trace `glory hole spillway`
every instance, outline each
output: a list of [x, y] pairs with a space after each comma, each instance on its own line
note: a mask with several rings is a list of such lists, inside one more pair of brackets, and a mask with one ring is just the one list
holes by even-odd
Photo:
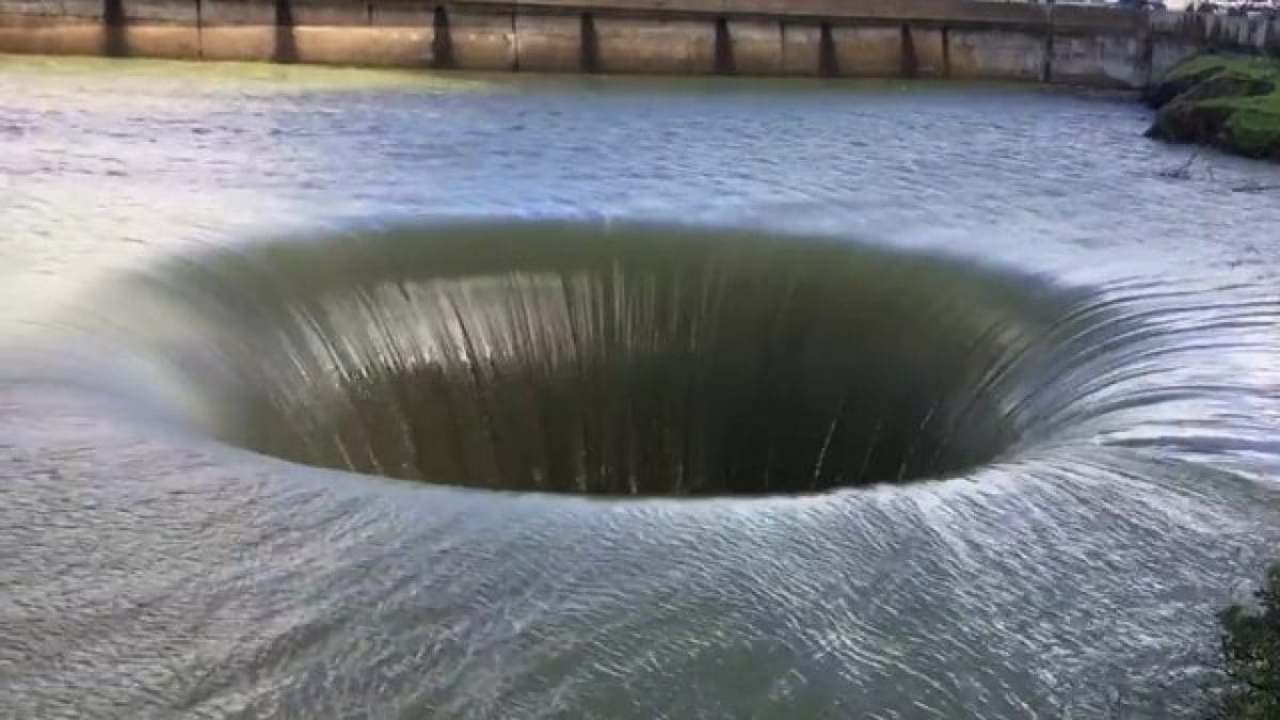
[[[0, 57], [0, 717], [281, 717], [458, 718], [595, 717], [1201, 718], [1218, 612], [1247, 589], [1280, 547], [1280, 283], [1278, 168], [1207, 151], [1184, 173], [1188, 151], [1142, 138], [1150, 113], [1124, 95], [1045, 89], [1077, 74], [1095, 84], [1136, 85], [1171, 52], [1208, 41], [1191, 21], [1172, 38], [1168, 16], [1097, 10], [1129, 24], [1085, 38], [1074, 8], [916, 3], [785, 8], [382, 4], [257, 3], [12, 5], [0, 3], [0, 47], [49, 54]], [[308, 66], [325, 62], [409, 65], [414, 72]], [[160, 55], [278, 62], [194, 63], [142, 58]], [[623, 70], [708, 74], [700, 78], [612, 76]], [[1025, 84], [959, 83], [972, 76], [1028, 78]], [[816, 78], [748, 79], [763, 68]], [[973, 69], [993, 37], [1000, 62]], [[1093, 46], [1106, 66], [1071, 65]]]
[[[127, 281], [120, 304], [138, 309], [189, 301], [177, 321], [200, 330], [197, 347], [179, 346], [148, 322], [136, 340], [203, 394], [219, 422], [207, 431], [231, 442], [301, 462], [426, 481], [503, 489], [634, 495], [766, 494], [941, 477], [992, 460], [1025, 436], [1044, 435], [1075, 394], [1055, 390], [1054, 355], [1080, 343], [1065, 313], [1072, 301], [1028, 280], [991, 274], [961, 264], [823, 241], [690, 232], [663, 226], [592, 230], [571, 225], [459, 226], [253, 250], [252, 261], [225, 253]], [[178, 361], [207, 354], [211, 346], [228, 349], [192, 368]]]

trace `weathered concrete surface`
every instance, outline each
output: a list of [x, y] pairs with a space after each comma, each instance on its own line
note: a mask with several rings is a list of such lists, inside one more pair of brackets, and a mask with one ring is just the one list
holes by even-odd
[[95, 55], [105, 53], [108, 45], [107, 34], [102, 22], [104, 4], [99, 0], [0, 0], [0, 51], [19, 53], [66, 55]]
[[164, 24], [144, 24], [132, 20], [120, 35], [120, 52], [132, 56], [172, 59], [185, 59], [200, 56], [200, 37], [198, 27]]
[[1148, 16], [1153, 13], [1137, 12], [1125, 12], [1106, 7], [1078, 5], [1055, 5], [1050, 12], [1048, 20], [1056, 34], [1114, 34], [1133, 35], [1148, 26]]
[[1040, 80], [1045, 66], [1046, 40], [1045, 36], [1024, 31], [994, 30], [990, 31], [960, 30], [950, 30], [949, 56], [950, 77], [976, 79]]
[[473, 70], [508, 71], [517, 69], [515, 14], [513, 10], [484, 7], [475, 9], [451, 10], [447, 13], [451, 66], [456, 69]]
[[832, 28], [838, 74], [847, 77], [895, 77], [902, 74], [903, 61], [901, 29], [896, 26], [851, 27], [841, 25]]
[[274, 26], [230, 25], [232, 26], [203, 27], [200, 31], [200, 57], [206, 60], [227, 61], [270, 61], [278, 57], [276, 52], [278, 32]]
[[273, 28], [276, 24], [277, 9], [274, 0], [202, 0], [200, 7], [201, 24], [205, 27], [216, 26], [255, 26]]
[[107, 0], [0, 0], [0, 52], [89, 54], [494, 70], [700, 74], [718, 72], [756, 75], [937, 76], [978, 79], [1043, 80], [1136, 88], [1200, 49], [1280, 53], [1280, 20], [1134, 11], [1105, 7], [941, 0], [591, 0], [463, 0], [442, 5], [436, 0], [121, 0], [109, 18]]
[[[200, 49], [198, 6], [194, 0], [157, 0], [135, 1], [123, 0], [120, 4], [120, 15], [117, 25], [108, 31], [109, 53], [126, 55], [176, 59], [199, 57]], [[98, 6], [105, 8], [105, 2]], [[85, 0], [74, 0], [81, 3]]]
[[813, 77], [823, 73], [821, 56], [822, 30], [820, 25], [783, 22], [781, 26], [782, 44], [782, 72], [787, 75], [806, 76]]
[[26, 15], [65, 18], [63, 19], [79, 18], [101, 20], [104, 14], [104, 3], [100, 0], [0, 0], [0, 16], [15, 15], [21, 16]]
[[383, 67], [429, 67], [432, 62], [432, 42], [435, 34], [429, 26], [419, 29], [388, 27], [365, 27], [351, 28], [329, 27], [295, 27], [292, 32], [297, 61], [305, 63]]
[[726, 24], [731, 42], [734, 68], [737, 73], [749, 75], [775, 75], [784, 74], [783, 33], [781, 24], [778, 20], [758, 19], [729, 19]]
[[368, 3], [348, 0], [288, 0], [290, 20], [295, 27], [352, 27], [369, 26], [371, 13]]
[[553, 14], [537, 11], [518, 11], [515, 18], [515, 29], [517, 64], [521, 71], [568, 73], [583, 70], [582, 44], [583, 20], [579, 14]]
[[373, 26], [400, 27], [411, 29], [431, 28], [433, 23], [434, 4], [424, 0], [369, 0], [369, 24]]
[[124, 20], [130, 24], [176, 25], [191, 27], [195, 27], [199, 20], [199, 7], [194, 0], [121, 0], [121, 8]]
[[908, 26], [907, 45], [903, 47], [905, 53], [908, 49], [913, 56], [907, 63], [914, 77], [945, 77], [947, 73], [948, 57], [947, 38], [944, 38], [944, 29], [915, 27]]
[[75, 17], [23, 16], [0, 16], [0, 51], [16, 53], [59, 55], [93, 55], [104, 54], [107, 44], [107, 34], [102, 23]]
[[607, 72], [657, 74], [709, 74], [715, 71], [715, 24], [704, 20], [686, 19], [655, 19], [605, 16], [595, 18], [595, 23], [601, 70]]
[[[1025, 27], [1042, 25], [1047, 22], [1048, 12], [1045, 6], [1020, 3], [986, 2], [967, 0], [593, 0], [589, 4], [581, 0], [521, 0], [520, 7], [548, 7], [589, 9], [600, 14], [652, 15], [659, 14], [668, 16], [693, 14], [715, 16], [735, 15], [788, 17], [795, 19], [837, 19], [874, 20], [884, 24], [918, 23], [992, 27], [1003, 26]], [[503, 3], [507, 0], [469, 0], [473, 2]]]
[[1161, 37], [1153, 37], [1150, 65], [1149, 80], [1154, 80], [1164, 76], [1167, 72], [1184, 59], [1194, 52], [1195, 45], [1189, 45], [1186, 41]]
[[1205, 17], [1207, 33], [1210, 44], [1221, 46], [1248, 46], [1261, 47], [1265, 40], [1267, 20], [1259, 17], [1237, 17], [1221, 15], [1211, 15]]
[[1100, 35], [1055, 35], [1051, 60], [1051, 79], [1056, 82], [1087, 85], [1099, 87], [1135, 87], [1145, 82], [1147, 67], [1142, 56], [1142, 43], [1138, 37], [1104, 34]]
[[208, 60], [231, 61], [270, 61], [276, 57], [277, 33], [275, 3], [269, 0], [202, 0], [200, 10], [199, 57]]
[[1150, 44], [1150, 24], [1146, 14], [1117, 14], [1105, 7], [1062, 5], [1053, 7], [1051, 18], [1053, 38], [1047, 71], [1051, 81], [1107, 87], [1135, 87], [1145, 83], [1149, 70], [1149, 59], [1145, 50]]

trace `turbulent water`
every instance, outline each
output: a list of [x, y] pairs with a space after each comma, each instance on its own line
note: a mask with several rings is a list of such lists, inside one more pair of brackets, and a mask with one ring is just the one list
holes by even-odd
[[1219, 607], [1242, 593], [1280, 546], [1280, 204], [1276, 167], [1205, 153], [1180, 172], [1191, 151], [1142, 139], [1147, 114], [1128, 98], [994, 86], [464, 76], [127, 62], [0, 59], [0, 717], [1194, 717]]

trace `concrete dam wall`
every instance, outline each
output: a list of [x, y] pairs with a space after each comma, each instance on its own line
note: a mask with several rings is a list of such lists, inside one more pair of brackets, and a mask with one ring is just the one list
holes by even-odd
[[978, 2], [962, 0], [474, 0], [440, 3], [429, 0], [0, 0], [0, 52], [96, 55], [502, 71], [872, 77], [930, 77], [1057, 82], [1112, 87], [1140, 87], [1189, 54], [1205, 48], [1280, 54], [1280, 20], [1141, 11], [1092, 6]]

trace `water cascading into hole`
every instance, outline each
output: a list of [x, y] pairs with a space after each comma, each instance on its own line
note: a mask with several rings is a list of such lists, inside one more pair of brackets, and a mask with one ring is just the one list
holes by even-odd
[[646, 227], [619, 229], [538, 224], [403, 231], [324, 241], [280, 242], [159, 268], [142, 284], [180, 314], [184, 340], [155, 351], [200, 390], [213, 434], [230, 443], [298, 462], [436, 483], [488, 488], [610, 495], [709, 495], [785, 493], [946, 476], [992, 460], [1020, 439], [1039, 410], [1023, 393], [1037, 364], [1035, 349], [1063, 310], [1056, 297], [1019, 279], [995, 275], [955, 262], [836, 242]]

